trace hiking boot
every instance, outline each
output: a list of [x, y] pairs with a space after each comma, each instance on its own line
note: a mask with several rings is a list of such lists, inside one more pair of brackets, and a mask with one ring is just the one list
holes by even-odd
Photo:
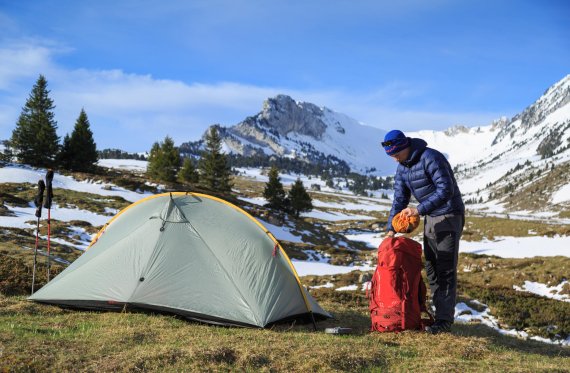
[[436, 320], [433, 325], [425, 327], [425, 332], [432, 334], [449, 333], [451, 328], [451, 322], [444, 320]]

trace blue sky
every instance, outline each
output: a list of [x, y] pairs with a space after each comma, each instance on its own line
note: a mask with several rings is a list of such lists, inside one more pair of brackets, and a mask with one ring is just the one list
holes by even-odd
[[0, 140], [9, 138], [19, 114], [39, 73], [46, 76], [54, 103], [59, 136], [71, 131], [82, 107], [87, 112], [99, 149], [111, 147], [132, 151], [148, 151], [153, 143], [169, 134], [178, 143], [198, 139], [209, 124], [232, 125], [260, 111], [264, 99], [282, 93], [349, 115], [369, 126], [407, 130], [444, 129], [457, 124], [472, 126], [487, 125], [494, 119], [519, 113], [553, 84], [570, 73], [570, 2], [559, 0], [489, 0], [334, 1], [212, 0], [198, 1], [102, 0], [94, 1], [28, 0], [0, 0]]

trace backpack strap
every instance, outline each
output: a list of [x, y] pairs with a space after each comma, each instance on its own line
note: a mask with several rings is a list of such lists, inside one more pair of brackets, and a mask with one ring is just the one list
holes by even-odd
[[402, 314], [401, 321], [401, 326], [402, 330], [405, 330], [409, 327], [406, 323], [406, 302], [409, 298], [408, 299], [408, 294], [410, 290], [410, 285], [408, 279], [407, 273], [404, 269], [404, 265], [399, 268], [399, 272], [403, 275], [402, 276], [400, 281], [402, 285], [402, 292], [401, 313]]
[[423, 280], [423, 276], [419, 276], [419, 290], [418, 294], [419, 296], [420, 312], [424, 312], [428, 315], [428, 319], [422, 317], [420, 322], [420, 326], [423, 330], [427, 326], [429, 326], [433, 324], [435, 320], [432, 314], [428, 309], [426, 305], [427, 293], [427, 289]]

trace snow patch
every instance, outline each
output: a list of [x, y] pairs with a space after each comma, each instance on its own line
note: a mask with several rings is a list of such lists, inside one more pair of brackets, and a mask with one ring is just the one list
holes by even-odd
[[497, 237], [492, 241], [486, 240], [479, 242], [475, 242], [461, 241], [459, 247], [460, 252], [489, 255], [493, 255], [505, 258], [527, 258], [539, 256], [563, 256], [570, 257], [570, 236], [561, 236], [547, 237], [535, 236], [533, 237]]
[[[74, 220], [85, 221], [96, 227], [104, 225], [109, 220], [109, 216], [101, 215], [85, 210], [67, 208], [61, 207], [56, 204], [52, 204], [51, 215], [51, 219], [68, 222]], [[36, 221], [37, 219], [35, 213], [36, 209], [30, 205], [30, 207], [17, 207], [5, 206], [16, 216], [0, 216], [0, 226], [5, 227], [26, 229], [35, 227], [35, 224], [29, 224], [25, 222]], [[43, 210], [42, 219], [47, 218], [47, 212]], [[41, 220], [41, 224], [45, 223]]]
[[330, 282], [325, 283], [327, 284], [321, 285], [312, 286], [308, 287], [311, 289], [326, 288], [334, 288], [334, 284]]
[[[54, 189], [64, 189], [106, 196], [119, 196], [130, 202], [135, 202], [152, 194], [150, 193], [139, 193], [130, 191], [112, 184], [104, 183], [100, 181], [94, 182], [90, 180], [83, 181], [79, 181], [70, 176], [65, 176], [55, 172], [52, 184]], [[0, 183], [24, 183], [37, 184], [39, 180], [45, 180], [46, 169], [37, 169], [21, 165], [10, 164], [0, 168]]]
[[553, 193], [552, 198], [552, 202], [553, 204], [557, 204], [570, 201], [570, 184], [567, 184], [558, 190], [557, 192]]
[[515, 329], [502, 329], [497, 319], [490, 314], [490, 310], [488, 306], [480, 303], [478, 303], [486, 308], [483, 311], [479, 312], [462, 302], [455, 305], [455, 321], [459, 323], [469, 323], [478, 322], [491, 328], [502, 334], [527, 340], [527, 339], [539, 341], [540, 342], [554, 344], [564, 346], [570, 346], [570, 337], [564, 340], [560, 339], [552, 340], [536, 336], [529, 336], [529, 334], [523, 331], [519, 331]]
[[356, 220], [360, 221], [363, 220], [375, 220], [376, 218], [370, 216], [362, 215], [346, 214], [339, 212], [326, 211], [312, 210], [312, 211], [300, 214], [303, 217], [312, 218], [321, 220], [330, 221], [335, 221]]
[[146, 172], [148, 164], [148, 161], [137, 160], [129, 159], [100, 159], [97, 163], [99, 166], [107, 168], [115, 169], [132, 171], [141, 172]]
[[334, 289], [337, 291], [353, 291], [358, 290], [358, 285], [350, 285], [341, 287]]
[[548, 298], [562, 301], [566, 302], [570, 302], [570, 295], [566, 294], [562, 294], [563, 287], [570, 282], [566, 281], [561, 282], [558, 286], [549, 286], [546, 284], [539, 283], [537, 282], [525, 281], [522, 287], [514, 285], [513, 288], [518, 291], [528, 292], [531, 293]]
[[345, 266], [333, 265], [326, 263], [303, 261], [293, 259], [292, 263], [295, 268], [297, 273], [299, 276], [314, 275], [320, 275], [318, 276], [326, 275], [343, 274], [358, 270], [361, 271], [368, 271], [375, 270], [375, 267], [373, 267], [368, 264], [363, 265]]

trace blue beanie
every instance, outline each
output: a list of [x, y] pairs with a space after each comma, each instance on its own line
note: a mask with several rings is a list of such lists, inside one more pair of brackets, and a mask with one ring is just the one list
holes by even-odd
[[408, 138], [404, 135], [404, 133], [399, 130], [392, 130], [386, 134], [382, 145], [389, 156], [393, 155], [401, 151], [410, 146], [410, 142]]

